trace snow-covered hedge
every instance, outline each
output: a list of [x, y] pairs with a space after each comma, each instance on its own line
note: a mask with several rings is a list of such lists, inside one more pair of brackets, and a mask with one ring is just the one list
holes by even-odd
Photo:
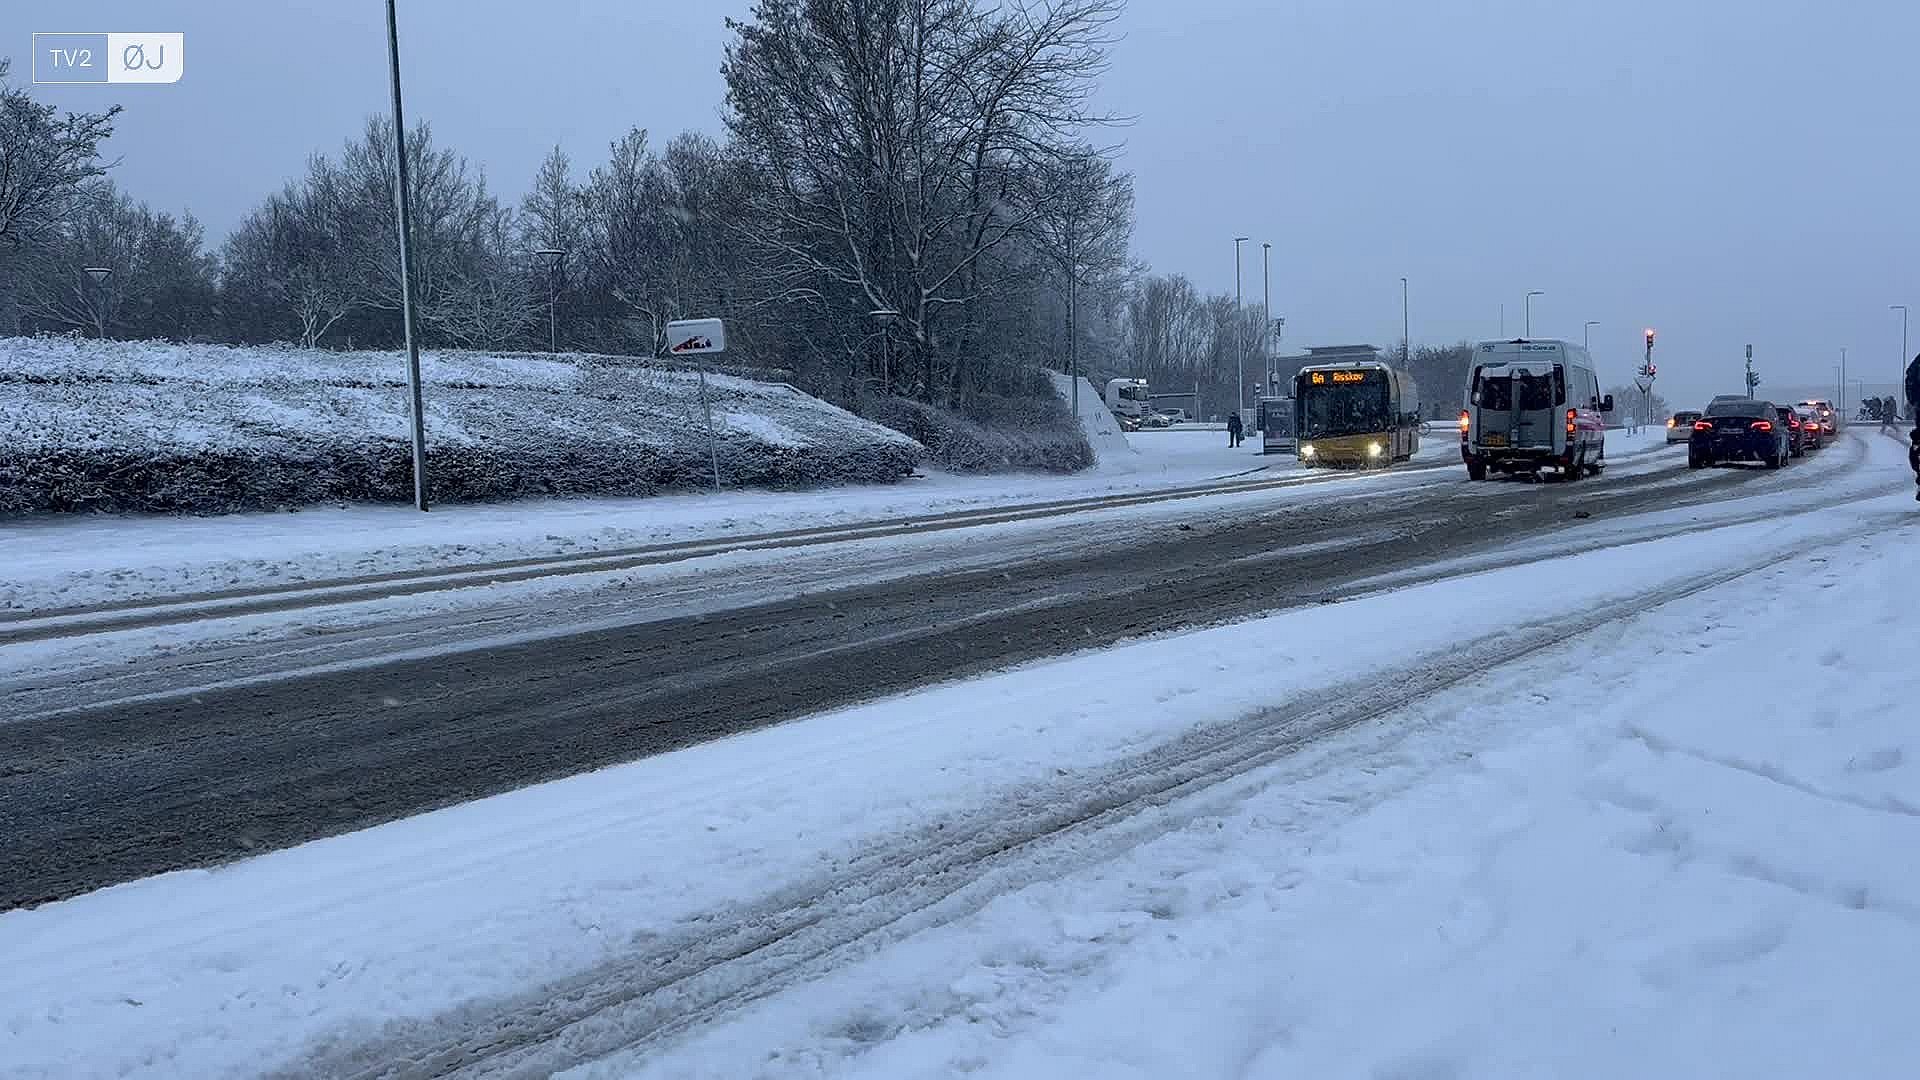
[[871, 417], [913, 438], [928, 449], [935, 463], [952, 471], [978, 473], [1020, 468], [1069, 473], [1093, 466], [1095, 455], [1090, 444], [1066, 405], [1049, 385], [1036, 379], [1033, 395], [1018, 397], [985, 396], [973, 399], [962, 414], [903, 399], [889, 399], [866, 410]]
[[[412, 494], [404, 357], [398, 354], [42, 338], [0, 338], [0, 513], [55, 510], [218, 512], [329, 501], [406, 501]], [[432, 352], [423, 355], [430, 471], [435, 500], [468, 501], [538, 495], [641, 494], [708, 485], [712, 469], [695, 373], [626, 358]], [[790, 487], [837, 482], [894, 480], [913, 471], [926, 450], [903, 435], [785, 386], [721, 375], [708, 378], [723, 479], [729, 485]]]

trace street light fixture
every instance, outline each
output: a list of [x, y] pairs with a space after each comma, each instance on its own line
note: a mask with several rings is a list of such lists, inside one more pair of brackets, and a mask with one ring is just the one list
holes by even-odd
[[557, 279], [559, 268], [567, 253], [563, 249], [553, 248], [543, 248], [534, 250], [533, 254], [548, 260], [548, 269], [550, 300], [549, 306], [550, 322], [550, 353], [557, 353]]
[[1235, 276], [1236, 288], [1235, 337], [1237, 360], [1236, 388], [1237, 396], [1237, 411], [1244, 412], [1245, 406], [1245, 380], [1244, 363], [1245, 355], [1243, 307], [1242, 296], [1241, 245], [1248, 241], [1250, 237], [1240, 236], [1234, 238]]
[[1531, 339], [1531, 301], [1533, 297], [1546, 294], [1543, 290], [1529, 290], [1523, 299], [1524, 337]]
[[1596, 325], [1600, 325], [1599, 321], [1593, 320], [1589, 320], [1585, 322], [1583, 329], [1583, 348], [1590, 346], [1590, 328]]

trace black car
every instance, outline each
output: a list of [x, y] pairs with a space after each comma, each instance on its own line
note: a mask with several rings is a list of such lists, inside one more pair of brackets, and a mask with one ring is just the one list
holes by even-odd
[[1783, 406], [1776, 406], [1776, 412], [1781, 422], [1788, 427], [1790, 453], [1792, 457], [1802, 457], [1808, 445], [1802, 420], [1794, 408]]
[[1708, 407], [1700, 420], [1695, 422], [1689, 445], [1688, 466], [1697, 469], [1721, 462], [1740, 461], [1759, 461], [1772, 470], [1785, 466], [1792, 453], [1791, 428], [1780, 418], [1778, 409], [1772, 402], [1746, 399], [1716, 400]]

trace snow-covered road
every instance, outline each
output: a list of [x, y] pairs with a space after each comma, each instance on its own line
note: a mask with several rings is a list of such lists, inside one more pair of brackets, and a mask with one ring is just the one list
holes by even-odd
[[[1209, 630], [1156, 638], [859, 706], [204, 871], [170, 874], [0, 918], [0, 1031], [20, 1075], [248, 1075], [273, 1062], [302, 1075], [544, 1074], [565, 1065], [603, 1076], [1111, 1076], [1806, 1075], [1816, 1060], [1852, 1075], [1905, 1075], [1913, 1057], [1898, 984], [1920, 947], [1920, 881], [1911, 870], [1920, 744], [1895, 711], [1920, 688], [1902, 652], [1920, 567], [1910, 492], [1806, 511], [1800, 485], [1755, 486], [1739, 506], [1778, 513], [1669, 536], [1627, 517], [1598, 551], [1477, 572]], [[1896, 447], [1868, 445], [1868, 470], [1884, 489], [1903, 479]]]

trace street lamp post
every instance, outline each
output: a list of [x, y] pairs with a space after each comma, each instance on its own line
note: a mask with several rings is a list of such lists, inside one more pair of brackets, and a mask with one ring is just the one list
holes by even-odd
[[1583, 329], [1583, 348], [1590, 347], [1590, 330], [1592, 326], [1601, 324], [1594, 320], [1589, 320], [1585, 322]]
[[1545, 295], [1544, 290], [1529, 290], [1523, 299], [1524, 323], [1523, 337], [1531, 339], [1531, 301], [1534, 296]]
[[1903, 387], [1906, 367], [1908, 360], [1907, 352], [1908, 346], [1908, 304], [1893, 304], [1889, 308], [1900, 310], [1902, 317], [1902, 335], [1899, 362], [1896, 367], [1895, 392], [1896, 410], [1904, 395]]
[[532, 252], [537, 256], [547, 259], [550, 297], [549, 311], [550, 317], [550, 353], [557, 353], [557, 279], [560, 266], [566, 254], [565, 250], [554, 248], [541, 248]]
[[1237, 409], [1244, 413], [1245, 380], [1244, 375], [1244, 326], [1242, 294], [1241, 245], [1248, 241], [1250, 237], [1241, 236], [1234, 238], [1236, 296], [1235, 319], [1235, 343], [1238, 369], [1236, 377]]
[[396, 154], [396, 181], [395, 186], [403, 331], [408, 360], [414, 491], [415, 507], [422, 512], [429, 510], [422, 377], [413, 306], [413, 289], [410, 265], [411, 209], [405, 125], [403, 119], [401, 83], [395, 0], [386, 0], [393, 130]]
[[[94, 283], [96, 290], [104, 285], [114, 272], [111, 267], [99, 266], [83, 267], [83, 271]], [[104, 314], [101, 310], [97, 297], [96, 302], [87, 306], [94, 312], [97, 337], [104, 339], [104, 329], [105, 321]]]
[[1838, 395], [1839, 414], [1843, 420], [1847, 417], [1846, 402], [1844, 391], [1846, 381], [1847, 355], [1848, 347], [1841, 347], [1840, 352]]
[[1271, 316], [1270, 256], [1272, 246], [1271, 242], [1263, 242], [1263, 320], [1262, 349], [1263, 393], [1267, 382], [1264, 373], [1271, 368], [1273, 353], [1273, 326]]
[[1400, 279], [1402, 287], [1403, 330], [1402, 367], [1403, 371], [1410, 366], [1410, 311], [1409, 307], [1408, 278], [1403, 275]]
[[901, 316], [900, 312], [893, 309], [875, 309], [869, 313], [869, 317], [878, 325], [882, 343], [882, 393], [890, 392], [890, 348], [891, 328], [897, 323]]

